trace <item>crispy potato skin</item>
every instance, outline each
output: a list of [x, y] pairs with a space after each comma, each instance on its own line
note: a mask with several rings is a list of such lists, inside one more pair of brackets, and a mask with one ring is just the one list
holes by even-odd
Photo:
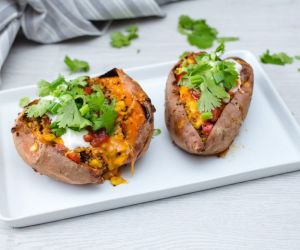
[[[53, 146], [52, 145], [43, 143], [37, 139], [29, 128], [24, 123], [23, 119], [24, 113], [21, 113], [17, 119], [15, 125], [12, 129], [12, 133], [15, 146], [19, 154], [26, 163], [33, 168], [34, 171], [60, 181], [70, 184], [81, 184], [102, 183], [104, 180], [103, 176], [104, 172], [102, 168], [94, 168], [82, 163], [78, 164], [65, 156], [63, 152], [60, 151]], [[114, 69], [102, 76], [110, 75], [110, 74], [119, 76], [124, 83], [126, 89], [132, 93], [134, 97], [143, 96], [145, 100], [144, 102], [139, 102], [145, 113], [146, 118], [144, 124], [141, 124], [139, 128], [139, 135], [136, 139], [132, 156], [125, 162], [127, 163], [140, 157], [147, 151], [152, 137], [154, 126], [154, 115], [155, 109], [147, 95], [142, 89], [137, 82], [132, 79], [120, 69]], [[39, 148], [35, 151], [31, 151], [30, 148], [36, 142]]]
[[197, 131], [189, 121], [184, 108], [179, 99], [179, 92], [174, 73], [174, 69], [179, 65], [177, 63], [169, 74], [167, 81], [165, 93], [165, 121], [171, 137], [175, 144], [182, 149], [189, 153], [199, 155], [215, 155], [227, 150], [238, 133], [241, 126], [247, 114], [251, 99], [253, 90], [253, 79], [254, 79], [252, 67], [242, 59], [234, 57], [233, 59], [243, 66], [240, 74], [241, 82], [241, 90], [236, 92], [234, 96], [224, 109], [214, 126], [206, 141], [204, 142]]

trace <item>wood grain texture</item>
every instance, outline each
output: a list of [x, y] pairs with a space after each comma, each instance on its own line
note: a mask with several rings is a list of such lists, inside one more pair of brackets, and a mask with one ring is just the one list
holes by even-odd
[[[12, 229], [0, 222], [0, 249], [155, 249], [290, 249], [300, 249], [300, 172], [278, 176], [229, 186], [144, 204], [129, 207], [21, 229]], [[268, 48], [272, 51], [284, 51], [292, 55], [300, 54], [300, 1], [286, 0], [245, 1], [235, 0], [200, 0], [171, 4], [163, 7], [168, 16], [164, 19], [152, 18], [114, 23], [110, 32], [118, 30], [132, 24], [138, 24], [140, 38], [134, 41], [130, 47], [122, 49], [112, 49], [109, 44], [109, 34], [98, 38], [82, 38], [51, 45], [40, 45], [18, 37], [2, 71], [2, 89], [34, 84], [40, 79], [52, 79], [59, 73], [69, 74], [63, 63], [65, 54], [89, 61], [91, 65], [91, 73], [107, 70], [115, 66], [124, 68], [166, 61], [175, 60], [182, 51], [192, 49], [176, 30], [178, 15], [184, 14], [207, 19], [208, 23], [218, 28], [220, 35], [239, 36], [241, 41], [227, 44], [227, 49], [248, 49], [258, 56]], [[263, 65], [284, 100], [295, 117], [300, 123], [300, 73], [296, 71], [300, 66], [300, 60], [291, 65], [283, 66]]]

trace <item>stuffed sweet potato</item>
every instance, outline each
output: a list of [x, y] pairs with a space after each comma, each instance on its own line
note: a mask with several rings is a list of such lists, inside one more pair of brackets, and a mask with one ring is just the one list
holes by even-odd
[[217, 50], [209, 54], [204, 52], [184, 54], [181, 59], [172, 69], [167, 80], [165, 96], [165, 121], [171, 137], [176, 145], [189, 153], [199, 155], [215, 155], [227, 150], [238, 133], [241, 126], [247, 114], [253, 91], [253, 71], [250, 65], [242, 59], [234, 57], [221, 60], [220, 57], [224, 51], [224, 45], [220, 45]]
[[20, 113], [12, 130], [13, 137], [17, 151], [26, 163], [41, 174], [71, 184], [101, 183], [105, 180], [110, 180], [114, 186], [126, 181], [119, 174], [120, 167], [127, 164], [134, 166], [134, 162], [145, 153], [149, 145], [153, 131], [153, 114], [155, 110], [149, 98], [139, 85], [120, 69], [114, 69], [96, 78], [82, 77], [67, 82], [62, 75], [52, 82], [40, 81], [39, 86], [39, 98], [25, 104], [23, 112]]

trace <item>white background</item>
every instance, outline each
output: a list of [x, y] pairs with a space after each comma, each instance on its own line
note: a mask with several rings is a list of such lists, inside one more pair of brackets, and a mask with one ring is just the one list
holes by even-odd
[[[20, 229], [12, 229], [0, 222], [0, 249], [127, 249], [281, 249], [300, 249], [300, 172], [278, 176], [163, 200], [42, 225]], [[200, 0], [171, 4], [163, 8], [167, 15], [166, 19], [152, 18], [114, 23], [110, 32], [123, 28], [130, 24], [138, 24], [140, 39], [133, 41], [132, 46], [118, 50], [109, 46], [109, 34], [98, 38], [83, 38], [53, 45], [41, 45], [18, 38], [2, 70], [2, 89], [34, 84], [40, 79], [53, 79], [60, 72], [68, 74], [63, 62], [65, 54], [89, 61], [91, 66], [91, 73], [106, 70], [116, 66], [125, 68], [173, 60], [184, 50], [191, 49], [183, 37], [176, 30], [178, 15], [187, 14], [193, 17], [206, 18], [209, 24], [216, 27], [223, 36], [239, 36], [241, 41], [227, 44], [227, 49], [246, 49], [252, 51], [257, 56], [268, 48], [273, 52], [284, 51], [292, 55], [300, 54], [300, 1], [293, 0], [261, 1], [242, 1], [238, 0], [226, 1], [216, 1]], [[285, 66], [263, 65], [281, 95], [296, 118], [300, 123], [300, 73], [296, 71], [300, 66], [300, 60], [292, 65]]]

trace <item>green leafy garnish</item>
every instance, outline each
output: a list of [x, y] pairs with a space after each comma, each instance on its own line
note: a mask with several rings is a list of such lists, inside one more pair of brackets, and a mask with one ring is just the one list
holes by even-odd
[[91, 126], [92, 124], [90, 121], [82, 117], [76, 105], [74, 100], [69, 100], [63, 105], [60, 113], [57, 117], [56, 121], [58, 122], [58, 127], [61, 128], [77, 128], [82, 129], [88, 126]]
[[260, 56], [260, 59], [262, 63], [266, 64], [270, 64], [281, 65], [290, 64], [293, 62], [293, 58], [287, 55], [286, 53], [282, 52], [272, 54], [271, 55], [269, 50], [266, 50], [266, 52]]
[[89, 71], [89, 65], [86, 61], [75, 59], [72, 60], [69, 56], [66, 55], [64, 59], [65, 64], [66, 64], [72, 73], [75, 73], [81, 71], [85, 72]]
[[195, 57], [196, 64], [189, 64], [186, 58], [182, 58], [182, 68], [180, 73], [185, 73], [178, 84], [188, 87], [190, 89], [194, 89], [201, 93], [198, 103], [199, 111], [204, 114], [203, 120], [210, 119], [210, 112], [216, 108], [220, 107], [223, 101], [230, 99], [230, 95], [226, 92], [236, 86], [238, 82], [239, 74], [235, 68], [235, 64], [233, 61], [225, 60], [221, 60], [220, 57], [224, 52], [224, 44], [220, 44], [217, 49], [209, 54], [202, 53]]
[[190, 44], [202, 49], [206, 49], [212, 47], [214, 42], [215, 41], [219, 39], [219, 42], [223, 42], [236, 41], [239, 39], [236, 37], [222, 37], [218, 38], [217, 35], [218, 35], [218, 31], [213, 27], [212, 27], [206, 23], [206, 20], [202, 19], [193, 19], [186, 15], [182, 15], [179, 17], [178, 26], [178, 31], [182, 34], [187, 36], [187, 39]]
[[158, 128], [156, 129], [154, 129], [153, 132], [152, 136], [154, 137], [160, 135], [161, 134], [161, 130]]
[[30, 106], [26, 109], [26, 113], [28, 117], [35, 117], [33, 118], [41, 117], [45, 114], [46, 114], [48, 110], [49, 110], [52, 105], [51, 101], [49, 100], [40, 100], [38, 103]]
[[121, 32], [116, 32], [111, 34], [111, 46], [117, 48], [128, 46], [131, 44], [131, 40], [138, 38], [138, 32], [137, 34], [138, 28], [138, 27], [134, 25], [130, 26], [126, 29], [126, 34], [125, 34]]
[[296, 60], [300, 60], [300, 55], [296, 55], [295, 58]]
[[201, 118], [203, 121], [208, 120], [213, 118], [213, 116], [212, 112], [205, 112], [201, 114]]
[[78, 131], [89, 128], [95, 131], [100, 129], [104, 129], [108, 135], [114, 133], [115, 123], [118, 113], [114, 110], [116, 101], [107, 99], [99, 85], [93, 85], [88, 88], [92, 88], [92, 93], [85, 93], [85, 88], [88, 87], [88, 78], [84, 76], [81, 76], [73, 80], [68, 81], [62, 76], [60, 76], [52, 82], [44, 81], [40, 81], [38, 91], [40, 98], [31, 104], [26, 106], [29, 102], [29, 98], [22, 98], [19, 102], [25, 106], [25, 112], [27, 116], [33, 118], [42, 117], [45, 115], [52, 116], [52, 122], [50, 126], [51, 130], [55, 135], [60, 136], [65, 133], [68, 128]]
[[101, 112], [101, 116], [93, 119], [93, 129], [96, 130], [100, 129], [101, 128], [105, 128], [106, 132], [110, 135], [113, 131], [115, 123], [115, 121], [117, 117], [117, 113], [114, 109], [115, 105], [115, 102], [110, 103], [112, 104], [106, 104], [102, 105], [100, 112]]
[[297, 72], [300, 72], [300, 68], [296, 69], [299, 71]]
[[221, 43], [230, 42], [239, 41], [239, 38], [237, 37], [218, 37], [217, 40], [217, 42]]
[[21, 98], [19, 102], [19, 106], [22, 108], [29, 104], [30, 100], [29, 97], [25, 97]]

